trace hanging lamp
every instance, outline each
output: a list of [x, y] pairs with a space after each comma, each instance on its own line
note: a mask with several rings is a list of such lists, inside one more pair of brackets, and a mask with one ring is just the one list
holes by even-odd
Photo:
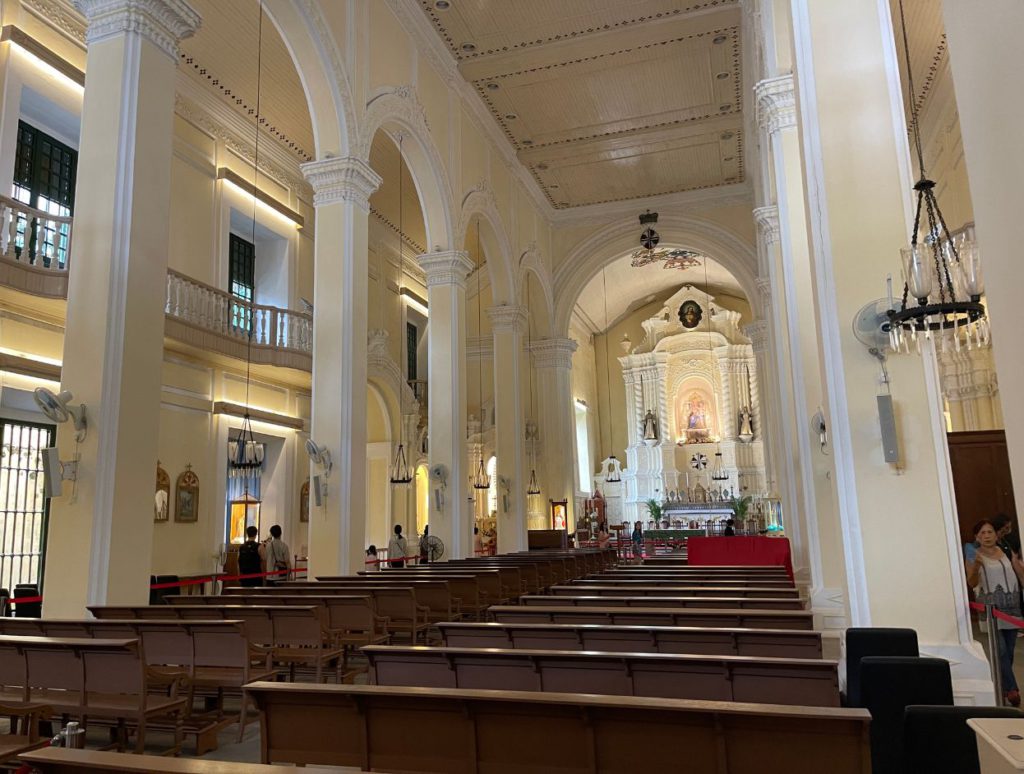
[[[934, 335], [942, 338], [944, 346], [950, 337], [958, 352], [963, 342], [969, 348], [985, 346], [990, 342], [990, 330], [985, 308], [981, 301], [984, 288], [980, 256], [971, 229], [955, 236], [950, 233], [934, 192], [936, 183], [929, 178], [925, 169], [918, 112], [903, 5], [901, 0], [899, 6], [904, 54], [907, 71], [912, 134], [920, 177], [913, 187], [917, 194], [915, 216], [909, 246], [901, 249], [904, 286], [898, 306], [893, 299], [891, 276], [887, 281], [889, 306], [887, 328], [892, 350], [909, 352], [912, 341], [920, 353], [920, 338], [930, 339]], [[922, 222], [922, 209], [925, 215], [927, 228], [922, 244], [918, 240]], [[917, 302], [917, 306], [907, 303], [911, 295]]]
[[[487, 472], [484, 460], [482, 437], [484, 424], [483, 419], [482, 384], [483, 356], [478, 352], [478, 407], [480, 415], [480, 433], [481, 437], [479, 462], [472, 486], [476, 490], [490, 490], [490, 477]], [[478, 337], [482, 338], [482, 320], [481, 309], [482, 305], [481, 288], [482, 262], [477, 267], [477, 309], [478, 325], [477, 329]], [[478, 217], [477, 224], [477, 256], [482, 256], [480, 244], [480, 221]]]
[[[531, 400], [530, 413], [531, 419], [535, 418], [534, 383], [535, 370], [532, 361], [532, 308], [530, 304], [530, 295], [529, 276], [526, 280], [527, 303], [528, 359], [530, 370], [530, 396]], [[526, 493], [529, 497], [541, 494], [536, 475], [536, 446], [535, 441], [531, 446], [531, 469]]]
[[[606, 392], [609, 410], [608, 425], [609, 423], [609, 440], [611, 443], [611, 416], [610, 373], [610, 348], [609, 344], [610, 330], [610, 323], [608, 314], [607, 297], [607, 284], [606, 269], [602, 268], [602, 276], [604, 303], [605, 333], [606, 365]], [[610, 470], [605, 479], [606, 483], [616, 483], [621, 482], [621, 476], [619, 469], [616, 465], [612, 465]], [[610, 453], [608, 459], [617, 461], [616, 455]]]
[[711, 478], [716, 481], [725, 481], [729, 480], [730, 476], [724, 465], [724, 460], [722, 452], [720, 450], [715, 453], [712, 467]]
[[[399, 213], [398, 236], [399, 258], [400, 269], [399, 276], [399, 291], [398, 295], [401, 306], [402, 320], [405, 324], [405, 304], [401, 301], [404, 281], [404, 187], [404, 156], [402, 150], [404, 135], [399, 132]], [[409, 466], [404, 445], [404, 417], [399, 417], [399, 442], [390, 474], [390, 484], [395, 485], [406, 485], [412, 481], [412, 472]], [[406, 336], [403, 331], [400, 340], [400, 356], [403, 367], [407, 367], [406, 360]], [[386, 284], [386, 279], [382, 270], [380, 276], [380, 281]], [[400, 394], [400, 403], [404, 402]]]

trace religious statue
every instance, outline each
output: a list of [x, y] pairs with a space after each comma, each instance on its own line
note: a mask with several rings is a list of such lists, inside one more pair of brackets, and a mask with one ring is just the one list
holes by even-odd
[[688, 443], [698, 443], [708, 441], [710, 436], [707, 417], [708, 407], [703, 397], [699, 393], [695, 392], [690, 395], [687, 404], [686, 439]]
[[646, 413], [643, 423], [643, 441], [657, 441], [658, 439], [657, 421], [652, 411], [648, 410]]
[[740, 409], [739, 416], [739, 436], [743, 441], [750, 441], [753, 437], [752, 418], [751, 413], [748, 407], [745, 406]]

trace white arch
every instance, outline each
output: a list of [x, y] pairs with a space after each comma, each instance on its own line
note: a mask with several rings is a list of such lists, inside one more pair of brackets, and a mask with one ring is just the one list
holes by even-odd
[[[580, 294], [590, 279], [608, 265], [637, 247], [639, 231], [635, 218], [626, 218], [596, 231], [577, 244], [564, 258], [554, 275], [555, 305], [554, 332], [556, 336], [567, 336], [573, 309]], [[755, 317], [759, 317], [761, 302], [756, 289], [756, 253], [754, 246], [735, 233], [715, 223], [695, 217], [670, 215], [661, 217], [658, 224], [663, 246], [670, 244], [693, 250], [710, 257], [732, 273], [745, 293]]]
[[460, 249], [465, 244], [472, 219], [478, 217], [489, 226], [481, 234], [487, 260], [488, 276], [491, 283], [492, 303], [496, 305], [516, 303], [516, 287], [511, 244], [508, 234], [501, 219], [493, 192], [486, 183], [481, 182], [464, 197], [461, 203], [460, 215], [455, 234], [456, 249]]
[[402, 150], [421, 204], [429, 251], [461, 249], [461, 244], [453, 239], [453, 194], [442, 158], [434, 144], [426, 119], [425, 112], [411, 86], [381, 88], [368, 102], [361, 122], [358, 141], [354, 155], [368, 163], [373, 139], [378, 130], [400, 131], [408, 142], [403, 143]]
[[311, 120], [317, 159], [348, 156], [354, 146], [358, 130], [349, 78], [331, 33], [317, 3], [307, 0], [280, 0], [264, 5], [266, 13], [280, 35], [291, 57], [303, 87]]
[[[554, 319], [554, 293], [550, 273], [535, 245], [531, 245], [530, 249], [523, 253], [519, 261], [519, 268], [517, 280], [517, 296], [525, 302], [527, 296], [526, 291], [526, 283], [529, 274], [533, 274], [541, 288], [542, 294], [541, 304], [544, 313], [543, 317], [545, 325], [537, 327], [536, 331], [539, 338], [546, 338], [551, 336], [552, 327]], [[539, 320], [531, 308], [530, 313], [535, 323]], [[536, 303], [535, 299], [530, 298], [531, 305]]]

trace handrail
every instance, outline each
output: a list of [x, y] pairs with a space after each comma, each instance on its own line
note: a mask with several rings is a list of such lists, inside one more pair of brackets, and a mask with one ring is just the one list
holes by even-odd
[[311, 354], [313, 325], [311, 315], [280, 307], [251, 303], [169, 268], [167, 278], [167, 291], [165, 313], [203, 329], [241, 341], [248, 341], [251, 326], [253, 345], [286, 349]]
[[0, 205], [4, 205], [23, 212], [34, 218], [53, 221], [59, 223], [73, 224], [74, 216], [63, 216], [52, 214], [34, 207], [8, 196], [0, 194]]
[[[5, 195], [0, 195], [0, 257], [57, 274], [66, 274], [70, 257], [73, 217], [51, 214]], [[53, 241], [48, 250], [43, 237], [47, 229], [51, 229]], [[20, 235], [23, 244], [17, 244]], [[22, 229], [22, 234], [17, 233], [20, 225]]]

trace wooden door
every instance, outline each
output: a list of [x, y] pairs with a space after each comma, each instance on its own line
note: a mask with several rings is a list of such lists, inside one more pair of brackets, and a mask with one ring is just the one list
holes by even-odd
[[1015, 532], [1020, 536], [1004, 430], [948, 433], [948, 441], [962, 543], [973, 541], [972, 527], [978, 520], [1004, 513], [1013, 520]]

